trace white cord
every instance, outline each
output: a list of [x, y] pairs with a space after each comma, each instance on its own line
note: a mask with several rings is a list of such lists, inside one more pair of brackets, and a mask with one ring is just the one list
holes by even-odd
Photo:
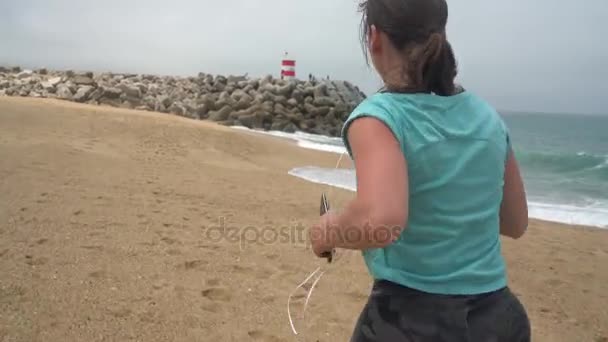
[[[290, 309], [290, 303], [293, 296], [297, 291], [297, 290], [301, 288], [316, 274], [321, 270], [321, 266], [320, 266], [307, 276], [305, 280], [296, 287], [291, 293], [288, 298], [287, 305], [287, 310], [289, 322], [292, 330], [295, 335], [299, 335], [295, 328], [291, 314]], [[325, 271], [322, 271], [315, 280], [309, 290], [305, 301], [303, 310], [302, 314], [302, 318], [306, 317], [305, 316], [306, 310], [308, 303], [317, 284], [325, 273]], [[343, 158], [345, 154], [344, 151], [340, 156], [334, 169], [334, 170], [338, 169]], [[328, 185], [329, 189], [328, 193], [333, 189]], [[334, 258], [334, 264], [336, 260], [337, 262], [337, 258]]]
[[314, 271], [301, 283], [295, 288], [289, 296], [288, 299], [287, 307], [288, 315], [292, 331], [293, 331], [296, 336], [298, 334], [294, 326], [290, 311], [290, 303], [291, 299], [297, 290], [303, 286], [309, 280], [322, 268], [320, 267], [319, 267]]

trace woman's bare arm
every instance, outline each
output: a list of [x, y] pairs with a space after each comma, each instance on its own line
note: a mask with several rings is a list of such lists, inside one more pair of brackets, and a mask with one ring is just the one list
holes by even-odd
[[512, 150], [510, 149], [505, 169], [503, 198], [500, 210], [500, 232], [501, 234], [514, 239], [518, 239], [523, 236], [528, 226], [528, 210], [525, 190], [518, 163]]
[[382, 248], [395, 241], [407, 224], [408, 216], [408, 183], [407, 164], [398, 142], [388, 128], [376, 118], [360, 118], [353, 122], [348, 133], [353, 153], [357, 175], [357, 197], [347, 205], [341, 213], [329, 222], [330, 228], [333, 232], [332, 236], [338, 236], [337, 241], [333, 241], [333, 247], [352, 249]]

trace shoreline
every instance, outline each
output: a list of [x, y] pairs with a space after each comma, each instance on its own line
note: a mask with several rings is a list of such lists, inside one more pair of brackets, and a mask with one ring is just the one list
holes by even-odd
[[[231, 126], [232, 129], [253, 134], [268, 136], [272, 137], [298, 145], [299, 147], [318, 151], [324, 153], [332, 153], [337, 156], [336, 159], [341, 155], [347, 152], [336, 152], [344, 147], [340, 146], [326, 145], [330, 148], [323, 149], [322, 144], [312, 143], [308, 145], [302, 144], [303, 138], [295, 136], [298, 133], [305, 133], [303, 132], [297, 132], [290, 135], [283, 132], [269, 132], [261, 130], [255, 130], [237, 126]], [[533, 211], [552, 210], [556, 212], [583, 210], [590, 210], [592, 209], [574, 206], [574, 205], [528, 200], [529, 211]], [[603, 230], [608, 230], [608, 224], [603, 226], [599, 224], [597, 225], [585, 224], [561, 221], [557, 219], [553, 219], [544, 218], [540, 215], [529, 216], [532, 219], [548, 223], [554, 223], [564, 225], [569, 225], [579, 227], [586, 227]], [[314, 183], [338, 187], [349, 191], [353, 190], [331, 182], [326, 180], [319, 180], [315, 181], [312, 177], [305, 177], [294, 175], [295, 177], [299, 177]], [[310, 165], [302, 165], [297, 168], [315, 167]], [[319, 136], [318, 137], [331, 139], [333, 137]]]

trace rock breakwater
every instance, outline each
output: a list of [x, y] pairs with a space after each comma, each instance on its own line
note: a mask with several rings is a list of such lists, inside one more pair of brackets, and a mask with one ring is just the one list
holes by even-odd
[[246, 76], [225, 76], [200, 73], [194, 77], [161, 76], [140, 74], [77, 72], [72, 71], [24, 70], [18, 67], [0, 67], [0, 96], [15, 96], [53, 98], [75, 102], [168, 113], [200, 120], [210, 120], [226, 125], [238, 125], [256, 129], [273, 130], [288, 132], [300, 131], [329, 136], [338, 136], [342, 125], [348, 115], [366, 96], [359, 88], [346, 81], [314, 80], [308, 81], [297, 80], [287, 81], [267, 76], [263, 78], [250, 78]]

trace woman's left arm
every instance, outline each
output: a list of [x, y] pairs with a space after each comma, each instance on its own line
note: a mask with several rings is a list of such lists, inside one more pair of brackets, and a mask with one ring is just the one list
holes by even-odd
[[407, 163], [399, 142], [389, 128], [381, 121], [372, 117], [362, 117], [355, 120], [350, 124], [347, 134], [355, 165], [357, 178], [357, 196], [339, 213], [331, 211], [322, 217], [320, 223], [311, 229], [311, 238], [315, 254], [320, 255], [335, 248], [362, 250], [385, 247], [395, 241], [407, 224], [408, 216], [408, 199], [409, 195]]

